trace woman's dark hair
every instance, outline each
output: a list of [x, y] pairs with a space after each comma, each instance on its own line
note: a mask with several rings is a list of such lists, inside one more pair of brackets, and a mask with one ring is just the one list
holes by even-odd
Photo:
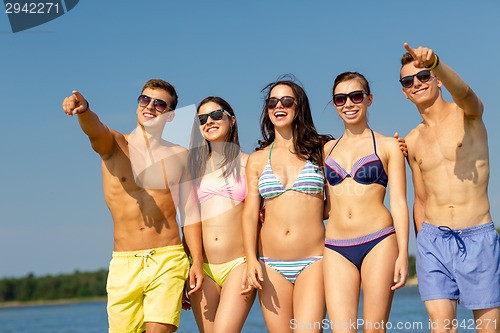
[[[229, 112], [231, 116], [235, 116], [234, 111], [228, 102], [220, 97], [210, 96], [202, 100], [198, 105], [192, 128], [189, 155], [189, 167], [192, 177], [197, 184], [205, 174], [206, 166], [207, 162], [210, 157], [212, 150], [211, 143], [204, 138], [200, 131], [200, 124], [198, 118], [198, 113], [201, 107], [205, 104], [211, 102], [218, 104], [221, 108]], [[220, 167], [224, 168], [223, 177], [227, 178], [231, 174], [236, 177], [240, 177], [240, 144], [239, 142], [237, 120], [234, 124], [230, 121], [231, 126], [226, 138], [223, 152], [224, 158]]]
[[266, 103], [273, 88], [280, 85], [285, 85], [290, 87], [296, 100], [297, 104], [295, 115], [292, 124], [292, 129], [294, 152], [301, 159], [309, 160], [319, 166], [323, 166], [323, 145], [328, 141], [334, 138], [330, 135], [322, 135], [318, 134], [313, 122], [309, 101], [304, 89], [298, 84], [294, 82], [294, 76], [286, 75], [281, 77], [275, 82], [268, 84], [262, 91], [266, 93], [262, 113], [260, 118], [262, 139], [258, 141], [257, 151], [270, 145], [275, 139], [275, 128], [269, 117], [268, 110]]

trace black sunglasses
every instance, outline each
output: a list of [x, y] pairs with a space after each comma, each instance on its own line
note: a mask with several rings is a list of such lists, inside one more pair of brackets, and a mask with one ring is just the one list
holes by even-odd
[[170, 108], [166, 102], [160, 99], [155, 99], [146, 95], [140, 95], [137, 100], [138, 100], [139, 105], [142, 107], [147, 107], [153, 99], [153, 104], [156, 111], [160, 113], [164, 113], [173, 109], [171, 108]]
[[423, 70], [414, 75], [405, 76], [399, 80], [402, 86], [407, 89], [412, 87], [414, 83], [414, 77], [417, 77], [418, 80], [423, 83], [430, 81], [432, 77], [430, 71], [428, 70]]
[[273, 109], [277, 107], [278, 103], [281, 102], [282, 107], [288, 108], [292, 107], [295, 101], [295, 98], [291, 96], [284, 96], [280, 98], [272, 97], [271, 97], [266, 100], [266, 104], [267, 108]]
[[200, 125], [203, 125], [207, 123], [209, 117], [213, 120], [217, 121], [222, 119], [223, 118], [223, 114], [225, 113], [230, 117], [231, 117], [231, 113], [226, 110], [220, 109], [216, 110], [215, 110], [207, 114], [198, 115]]
[[346, 102], [348, 97], [354, 104], [358, 104], [364, 101], [364, 95], [369, 95], [369, 93], [363, 90], [358, 90], [352, 92], [348, 94], [335, 94], [333, 97], [333, 102], [335, 106], [343, 106]]

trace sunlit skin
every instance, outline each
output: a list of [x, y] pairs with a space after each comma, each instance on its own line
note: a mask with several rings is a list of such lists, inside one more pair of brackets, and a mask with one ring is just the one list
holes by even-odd
[[[209, 277], [205, 277], [201, 290], [191, 295], [191, 304], [199, 330], [206, 333], [215, 332], [240, 332], [247, 317], [255, 298], [255, 292], [243, 295], [240, 294], [242, 281], [246, 276], [246, 264], [241, 264], [234, 269], [226, 279], [222, 288]], [[216, 195], [201, 205], [204, 262], [212, 264], [221, 264], [244, 256], [242, 233], [242, 214], [244, 204], [221, 196]], [[224, 144], [234, 144], [225, 142], [229, 131], [237, 119], [224, 114], [222, 120], [214, 120], [209, 117], [206, 123], [198, 128], [205, 139], [211, 143], [212, 152], [207, 164], [206, 173], [202, 178], [208, 180], [222, 177], [222, 170], [218, 165], [224, 160]], [[223, 108], [215, 102], [209, 102], [200, 106], [198, 115], [206, 114]], [[245, 174], [245, 166], [248, 155], [241, 152], [241, 173]], [[228, 178], [229, 182], [234, 178]]]
[[[246, 199], [243, 218], [245, 247], [248, 261], [248, 287], [244, 292], [254, 288], [258, 289], [260, 303], [268, 332], [291, 332], [291, 319], [303, 323], [318, 323], [324, 318], [325, 310], [322, 265], [322, 260], [318, 260], [303, 270], [294, 284], [285, 279], [280, 273], [257, 260], [255, 254], [266, 257], [289, 260], [322, 255], [324, 239], [323, 210], [323, 194], [310, 195], [293, 191], [288, 191], [275, 198], [266, 200], [265, 222], [259, 225], [259, 211], [261, 199], [258, 189], [259, 178], [268, 160], [270, 147], [251, 153], [247, 165], [247, 174], [248, 194]], [[287, 188], [292, 186], [306, 162], [293, 154], [292, 125], [296, 110], [296, 103], [287, 109], [280, 103], [273, 109], [268, 109], [270, 120], [275, 125], [276, 136], [271, 159], [272, 170], [283, 185]], [[278, 85], [270, 91], [270, 97], [294, 96], [291, 88], [286, 85]], [[309, 330], [299, 326], [294, 332], [320, 332], [318, 328]]]
[[[187, 209], [183, 213], [187, 220], [198, 221], [196, 204], [193, 198], [194, 193], [190, 187], [180, 187], [179, 184], [189, 184], [185, 179], [186, 175], [187, 151], [180, 147], [172, 147], [172, 159], [168, 161], [170, 166], [178, 166], [178, 168], [170, 168], [168, 173], [167, 188], [162, 190], [149, 190], [138, 186], [134, 180], [128, 147], [128, 134], [122, 134], [109, 128], [101, 122], [96, 114], [87, 108], [87, 102], [81, 93], [74, 91], [72, 95], [63, 100], [63, 109], [66, 114], [72, 116], [76, 115], [83, 132], [88, 136], [93, 149], [99, 154], [102, 160], [102, 176], [104, 197], [114, 222], [114, 252], [143, 250], [181, 244], [180, 232], [176, 222], [176, 206], [181, 199]], [[184, 226], [184, 235], [194, 261], [190, 274], [189, 282], [192, 286], [192, 293], [200, 289], [203, 280], [201, 246], [201, 223], [189, 223]], [[136, 111], [139, 131], [146, 121], [159, 115], [151, 103], [145, 107], [138, 106]], [[173, 100], [171, 95], [162, 89], [146, 88], [142, 93], [151, 97], [161, 99], [169, 103]], [[174, 332], [176, 326], [150, 322], [146, 324], [147, 332]]]
[[[415, 78], [412, 88], [402, 88], [403, 94], [416, 105], [424, 121], [410, 132], [405, 139], [410, 151], [408, 159], [414, 176], [418, 212], [415, 221], [418, 232], [423, 221], [436, 225], [447, 225], [454, 229], [466, 228], [486, 223], [491, 221], [487, 191], [489, 176], [489, 160], [486, 129], [482, 120], [483, 105], [473, 91], [459, 78], [450, 89], [462, 90], [460, 104], [445, 101], [442, 97], [441, 88], [443, 79], [452, 80], [459, 76], [441, 61], [439, 66], [432, 71], [433, 78], [424, 84]], [[422, 70], [422, 66], [416, 68], [415, 63], [409, 63], [401, 69], [401, 77], [415, 74]], [[420, 213], [420, 201], [424, 203], [423, 211]], [[446, 187], [441, 185], [446, 182]]]
[[[408, 162], [412, 171], [413, 185], [415, 193], [414, 210], [415, 230], [419, 231], [424, 221], [435, 226], [447, 226], [453, 229], [469, 228], [487, 223], [492, 220], [488, 196], [489, 166], [489, 156], [486, 129], [482, 119], [484, 108], [480, 99], [468, 85], [441, 59], [439, 65], [432, 70], [432, 79], [424, 84], [415, 77], [413, 87], [401, 89], [405, 97], [415, 104], [423, 121], [405, 137], [408, 147]], [[413, 57], [414, 61], [403, 66], [400, 72], [400, 77], [413, 75], [435, 62], [434, 50], [424, 47], [413, 48], [405, 43], [404, 47]], [[456, 319], [456, 300], [440, 299], [425, 302], [431, 321], [442, 323]], [[492, 309], [474, 310], [474, 317], [479, 320], [496, 320], [497, 325], [491, 325], [487, 328], [483, 326], [482, 332], [500, 332], [500, 306]], [[443, 99], [441, 89], [444, 85], [453, 98], [453, 102], [448, 102]], [[432, 332], [448, 332], [442, 324], [435, 328]]]
[[[363, 318], [365, 323], [376, 323], [387, 322], [391, 307], [394, 290], [404, 286], [408, 272], [408, 236], [409, 222], [406, 198], [406, 186], [404, 158], [397, 141], [392, 137], [387, 137], [375, 132], [377, 153], [389, 178], [390, 200], [390, 212], [384, 205], [386, 188], [379, 184], [361, 184], [348, 177], [335, 186], [327, 185], [327, 203], [325, 207], [328, 222], [326, 228], [326, 238], [335, 239], [350, 239], [364, 236], [394, 225], [397, 233], [387, 237], [379, 243], [365, 256], [359, 272], [357, 267], [342, 255], [325, 247], [324, 252], [324, 275], [326, 300], [329, 318], [333, 322], [357, 322], [361, 282], [363, 286]], [[355, 161], [374, 152], [372, 135], [367, 122], [367, 111], [373, 100], [373, 95], [367, 94], [361, 103], [354, 103], [348, 98], [344, 106], [336, 106], [337, 113], [344, 123], [345, 129], [342, 138], [327, 143], [324, 148], [325, 158], [329, 155], [349, 173], [352, 169]], [[335, 89], [335, 94], [348, 94], [354, 91], [366, 90], [359, 78], [339, 82]], [[358, 332], [351, 327], [339, 325], [332, 327], [332, 332]], [[364, 332], [373, 332], [373, 327], [365, 326]], [[337, 141], [337, 146], [331, 151]]]

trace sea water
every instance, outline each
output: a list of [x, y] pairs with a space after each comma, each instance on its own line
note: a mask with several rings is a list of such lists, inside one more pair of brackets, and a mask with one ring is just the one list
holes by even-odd
[[[0, 309], [0, 333], [102, 333], [107, 332], [106, 302], [99, 301], [97, 302], [89, 302], [66, 304], [30, 306], [4, 307]], [[394, 298], [390, 318], [387, 323], [370, 323], [374, 325], [385, 325], [387, 332], [412, 333], [429, 332], [431, 324], [428, 319], [425, 308], [418, 295], [417, 287], [408, 286], [397, 291]], [[244, 333], [258, 333], [267, 332], [257, 299], [253, 306], [242, 331]], [[458, 306], [457, 323], [459, 332], [469, 333], [476, 332], [473, 328], [474, 323], [472, 313]], [[192, 311], [183, 311], [179, 333], [194, 333], [198, 332]], [[316, 323], [324, 328], [324, 332], [331, 332], [332, 323], [327, 318], [321, 323]], [[298, 329], [298, 325], [313, 325], [313, 323], [297, 323], [290, 323]], [[363, 321], [351, 324], [361, 328]]]

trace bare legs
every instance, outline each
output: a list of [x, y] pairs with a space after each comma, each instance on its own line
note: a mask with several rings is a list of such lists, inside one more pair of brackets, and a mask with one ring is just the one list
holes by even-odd
[[386, 323], [389, 317], [393, 294], [391, 288], [393, 284], [394, 264], [398, 254], [396, 239], [395, 235], [391, 235], [376, 245], [363, 260], [360, 273], [355, 265], [340, 254], [325, 247], [324, 267], [326, 302], [329, 316], [329, 325], [333, 332], [342, 332], [357, 333], [357, 319], [360, 290], [360, 285], [362, 280], [364, 301], [363, 314], [364, 332], [385, 332], [385, 328], [382, 322]]
[[173, 325], [151, 322], [147, 322], [146, 325], [146, 333], [171, 333], [176, 331], [177, 327]]
[[201, 291], [191, 295], [192, 308], [200, 332], [208, 333], [217, 332], [240, 332], [251, 308], [255, 298], [255, 292], [245, 295], [240, 295], [243, 272], [246, 265], [242, 264], [235, 268], [229, 275], [225, 281], [222, 289], [210, 278], [206, 276]]
[[259, 297], [262, 311], [269, 333], [304, 332], [322, 332], [322, 322], [325, 316], [325, 308], [323, 282], [322, 260], [318, 260], [303, 270], [299, 275], [294, 284], [285, 279], [280, 273], [273, 269], [262, 263], [264, 278], [262, 286], [262, 290], [259, 290]]
[[[425, 305], [430, 319], [432, 333], [454, 333], [458, 332], [458, 325], [461, 325], [462, 323], [455, 321], [456, 317], [457, 300], [441, 299], [437, 300], [425, 301]], [[473, 323], [468, 321], [463, 323], [466, 328], [479, 333], [500, 333], [500, 307], [496, 307], [496, 308], [473, 310], [474, 319]]]

